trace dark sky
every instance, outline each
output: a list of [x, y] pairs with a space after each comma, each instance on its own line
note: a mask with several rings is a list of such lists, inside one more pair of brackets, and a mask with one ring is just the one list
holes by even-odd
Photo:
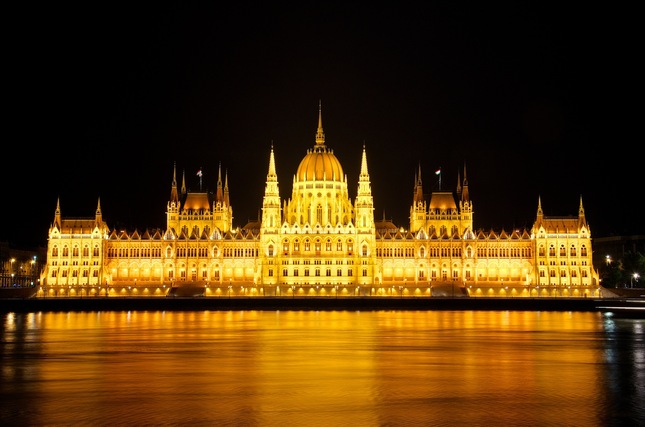
[[112, 228], [164, 228], [174, 162], [180, 174], [185, 170], [188, 188], [198, 189], [197, 169], [204, 169], [204, 188], [215, 189], [218, 164], [227, 172], [236, 226], [256, 218], [261, 207], [270, 149], [273, 143], [282, 199], [290, 197], [293, 176], [306, 151], [314, 145], [319, 101], [322, 107], [327, 146], [335, 151], [348, 177], [351, 198], [355, 198], [362, 148], [365, 143], [377, 218], [384, 217], [407, 226], [415, 175], [420, 165], [426, 193], [437, 185], [434, 170], [442, 168], [442, 190], [454, 190], [458, 170], [466, 164], [477, 229], [530, 227], [534, 220], [539, 196], [546, 216], [576, 215], [581, 196], [594, 237], [644, 233], [639, 207], [642, 201], [641, 132], [635, 133], [642, 67], [636, 65], [643, 49], [636, 41], [635, 11], [604, 5], [605, 9], [538, 2], [494, 6], [479, 4], [424, 5], [421, 9], [403, 6], [345, 5], [334, 7], [320, 2], [290, 9], [272, 6], [116, 6], [107, 3], [79, 9], [56, 4], [56, 8], [15, 9], [6, 16], [13, 30], [5, 38], [5, 138], [2, 173], [5, 192], [0, 240], [19, 246], [45, 245], [58, 197], [64, 217], [93, 217], [99, 197], [105, 219]]

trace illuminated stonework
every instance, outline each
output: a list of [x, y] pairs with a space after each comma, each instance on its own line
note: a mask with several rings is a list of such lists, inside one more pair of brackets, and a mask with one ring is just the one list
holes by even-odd
[[470, 198], [465, 166], [455, 191], [436, 191], [426, 200], [423, 191], [420, 167], [416, 177], [408, 228], [397, 226], [385, 220], [375, 220], [366, 151], [364, 146], [355, 201], [349, 197], [348, 183], [339, 160], [326, 145], [322, 125], [322, 113], [319, 109], [315, 146], [307, 152], [294, 176], [291, 199], [280, 199], [274, 152], [271, 146], [261, 218], [242, 227], [234, 226], [227, 177], [223, 181], [220, 166], [216, 193], [186, 191], [185, 177], [179, 189], [174, 168], [165, 230], [128, 231], [112, 229], [103, 221], [100, 200], [93, 219], [62, 218], [59, 201], [49, 233], [46, 267], [41, 276], [42, 296], [116, 295], [145, 296], [166, 295], [170, 289], [217, 297], [243, 296], [336, 297], [376, 296], [405, 297], [455, 296], [554, 297], [582, 297], [599, 295], [599, 277], [592, 263], [591, 236], [581, 200], [577, 217], [546, 217], [538, 200], [536, 220], [532, 228], [484, 232], [473, 228], [473, 204]]

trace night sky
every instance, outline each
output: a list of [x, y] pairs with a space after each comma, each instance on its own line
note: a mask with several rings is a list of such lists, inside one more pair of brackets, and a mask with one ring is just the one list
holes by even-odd
[[104, 218], [111, 228], [164, 228], [174, 162], [191, 190], [199, 190], [198, 169], [203, 169], [203, 189], [215, 190], [219, 164], [228, 176], [235, 226], [259, 217], [272, 144], [282, 198], [289, 198], [294, 174], [306, 151], [314, 145], [320, 101], [326, 142], [345, 168], [352, 200], [356, 194], [362, 149], [365, 144], [377, 219], [384, 217], [407, 227], [415, 176], [420, 166], [426, 193], [438, 188], [435, 170], [442, 168], [442, 190], [454, 190], [458, 173], [466, 165], [476, 229], [531, 228], [540, 197], [545, 216], [577, 215], [581, 196], [593, 236], [645, 234], [638, 207], [642, 202], [641, 133], [636, 131], [641, 69], [635, 65], [643, 49], [637, 42], [634, 10], [565, 6], [559, 3], [525, 2], [495, 6], [479, 4], [405, 6], [345, 5], [335, 7], [322, 3], [292, 8], [261, 6], [219, 7], [213, 6], [115, 6], [109, 3], [79, 9], [57, 4], [36, 10], [16, 8], [6, 16], [13, 30], [5, 39], [5, 124], [2, 174], [5, 191], [0, 239], [20, 247], [44, 246], [59, 197], [63, 217], [93, 217], [100, 197]]

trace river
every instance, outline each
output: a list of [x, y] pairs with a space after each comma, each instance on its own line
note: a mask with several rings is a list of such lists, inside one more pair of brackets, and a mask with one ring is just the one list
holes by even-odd
[[2, 313], [1, 323], [2, 349], [0, 387], [0, 425], [65, 426], [73, 425], [238, 426], [613, 426], [645, 425], [645, 319], [614, 319], [597, 312], [531, 311], [194, 311], [117, 311]]

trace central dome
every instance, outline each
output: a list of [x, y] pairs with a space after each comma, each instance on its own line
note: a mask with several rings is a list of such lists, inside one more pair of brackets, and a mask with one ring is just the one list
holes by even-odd
[[324, 145], [317, 145], [313, 149], [309, 150], [307, 154], [303, 159], [300, 164], [297, 171], [296, 178], [299, 181], [316, 181], [320, 180], [337, 181], [343, 181], [343, 173], [342, 166], [332, 150], [328, 150]]
[[316, 143], [313, 149], [308, 150], [307, 154], [301, 162], [296, 173], [296, 181], [317, 181], [322, 180], [343, 182], [343, 171], [340, 162], [333, 153], [333, 150], [328, 150], [325, 144], [325, 137], [323, 132], [321, 107], [319, 104], [319, 110], [318, 127], [316, 135]]

